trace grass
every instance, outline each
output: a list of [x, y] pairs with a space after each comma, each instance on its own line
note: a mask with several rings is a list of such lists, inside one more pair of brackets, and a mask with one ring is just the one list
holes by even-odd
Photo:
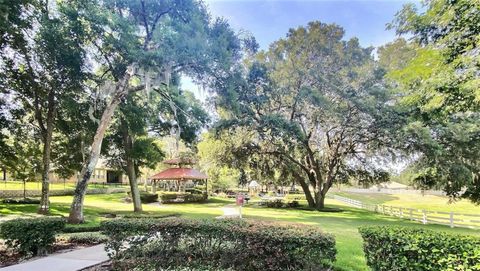
[[[0, 190], [24, 190], [24, 183], [20, 181], [0, 181]], [[73, 190], [76, 186], [75, 182], [64, 182], [60, 183], [50, 183], [50, 190]], [[105, 185], [102, 183], [90, 183], [88, 188], [93, 188], [116, 187], [123, 187], [127, 188], [129, 185], [111, 184]], [[41, 182], [37, 181], [38, 182], [25, 182], [25, 190], [36, 190], [41, 191]]]
[[[424, 225], [349, 207], [330, 198], [327, 202], [329, 207], [343, 209], [343, 212], [320, 212], [304, 210], [280, 209], [272, 209], [261, 207], [251, 203], [245, 206], [242, 212], [245, 217], [250, 219], [284, 221], [301, 223], [318, 226], [326, 232], [333, 233], [336, 237], [338, 254], [335, 266], [336, 270], [369, 270], [366, 265], [362, 248], [362, 241], [357, 228], [366, 225], [400, 225], [410, 227], [425, 227], [431, 229], [480, 236], [480, 231], [456, 228], [452, 229], [444, 226], [430, 225]], [[234, 203], [234, 199], [226, 199], [214, 198], [203, 204], [143, 205], [145, 215], [180, 214], [185, 217], [200, 218], [212, 218], [223, 214], [222, 207], [228, 204]], [[132, 206], [122, 202], [123, 194], [112, 194], [108, 195], [87, 195], [85, 201], [85, 215], [88, 225], [98, 225], [103, 218], [103, 214], [107, 213], [126, 214], [131, 213]], [[34, 215], [37, 205], [10, 205], [0, 204], [0, 215]], [[71, 201], [70, 195], [60, 197], [51, 197], [51, 213], [57, 215], [67, 215]]]
[[370, 193], [360, 193], [336, 192], [335, 194], [364, 202], [365, 203], [378, 204], [408, 208], [425, 209], [425, 210], [438, 211], [472, 214], [480, 214], [480, 206], [476, 205], [465, 199], [452, 202], [450, 202], [449, 198], [445, 196], [425, 195], [424, 196], [416, 194], [392, 194]]

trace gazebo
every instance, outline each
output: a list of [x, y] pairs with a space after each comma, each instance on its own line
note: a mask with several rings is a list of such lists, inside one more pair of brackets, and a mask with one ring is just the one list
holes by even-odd
[[155, 193], [156, 191], [156, 181], [165, 181], [176, 182], [179, 193], [182, 189], [184, 191], [186, 186], [186, 182], [190, 181], [201, 180], [205, 182], [205, 192], [208, 192], [207, 188], [208, 182], [208, 176], [205, 174], [197, 170], [192, 168], [192, 165], [196, 164], [196, 160], [189, 158], [176, 158], [164, 161], [163, 163], [168, 165], [171, 167], [164, 170], [154, 175], [149, 178], [152, 182], [152, 192]]
[[260, 186], [260, 185], [257, 181], [253, 180], [249, 183], [249, 185], [248, 186], [250, 194], [253, 195], [257, 193]]

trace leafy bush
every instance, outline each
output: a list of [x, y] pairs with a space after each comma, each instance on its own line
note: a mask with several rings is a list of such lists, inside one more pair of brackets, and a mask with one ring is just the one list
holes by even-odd
[[469, 270], [471, 271], [480, 270], [480, 239], [468, 236], [464, 236], [445, 233], [422, 229], [415, 229], [400, 227], [371, 226], [358, 229], [364, 241], [364, 250], [368, 264], [374, 271], [401, 270], [445, 270], [449, 271], [460, 270]]
[[140, 194], [140, 199], [142, 203], [150, 203], [157, 202], [158, 200], [158, 194], [155, 193], [155, 194], [143, 192], [141, 193]]
[[40, 204], [40, 200], [39, 199], [25, 198], [16, 198], [18, 199], [11, 198], [7, 198], [9, 199], [4, 199], [3, 198], [2, 203], [7, 204]]
[[204, 192], [206, 191], [195, 188], [187, 188], [189, 189], [185, 189], [185, 192], [192, 194], [201, 194], [206, 193]]
[[202, 202], [207, 200], [207, 195], [205, 194], [186, 194], [184, 198], [184, 202]]
[[97, 232], [101, 230], [101, 227], [97, 225], [91, 225], [85, 226], [81, 224], [77, 225], [68, 225], [61, 231], [64, 233], [70, 233], [89, 232]]
[[74, 233], [68, 234], [65, 238], [67, 242], [77, 244], [86, 244], [91, 245], [103, 243], [108, 241], [108, 237], [105, 235], [99, 232], [77, 232], [79, 233]]
[[7, 247], [11, 248], [22, 254], [29, 255], [29, 254], [38, 255], [45, 254], [54, 242], [56, 233], [61, 231], [65, 226], [65, 221], [63, 218], [55, 217], [43, 217], [45, 218], [21, 219], [15, 219], [3, 222], [0, 226], [0, 237], [5, 240]]
[[291, 201], [287, 203], [287, 207], [292, 208], [298, 208], [300, 206], [299, 201], [295, 200], [294, 200], [292, 201]]
[[136, 219], [143, 218], [153, 218], [157, 219], [171, 217], [177, 217], [181, 215], [179, 213], [161, 214], [154, 214], [146, 213], [148, 214], [136, 213], [132, 213], [130, 214], [126, 214], [120, 217], [125, 218], [132, 218]]
[[167, 267], [195, 267], [202, 266], [202, 270], [216, 270], [221, 269], [244, 270], [329, 270], [336, 255], [335, 242], [333, 235], [323, 233], [316, 227], [289, 225], [281, 225], [272, 223], [237, 220], [191, 220], [176, 218], [167, 218], [163, 219], [119, 219], [102, 222], [103, 232], [111, 238], [107, 245], [107, 249], [112, 258], [115, 269], [122, 270], [130, 270], [134, 267], [138, 270], [160, 270]]
[[265, 203], [266, 206], [270, 208], [281, 208], [285, 205], [284, 204], [282, 199], [273, 199], [275, 200], [270, 200]]
[[198, 194], [178, 193], [164, 193], [166, 194], [161, 194], [160, 197], [162, 203], [177, 203], [181, 202], [185, 203], [190, 202], [202, 202], [206, 200], [208, 195], [204, 194]]
[[177, 193], [162, 193], [160, 196], [160, 201], [163, 203], [168, 203], [173, 202], [177, 199], [178, 195]]

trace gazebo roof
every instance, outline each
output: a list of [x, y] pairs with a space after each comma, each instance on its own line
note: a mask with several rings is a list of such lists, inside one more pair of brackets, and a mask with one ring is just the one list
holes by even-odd
[[189, 168], [169, 168], [150, 177], [150, 179], [155, 180], [198, 180], [207, 179], [208, 177], [207, 175], [195, 169]]

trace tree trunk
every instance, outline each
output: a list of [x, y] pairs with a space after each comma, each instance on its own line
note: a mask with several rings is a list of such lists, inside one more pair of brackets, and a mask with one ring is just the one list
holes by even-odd
[[133, 148], [133, 142], [132, 137], [129, 133], [128, 128], [126, 122], [122, 119], [121, 127], [125, 154], [126, 158], [126, 171], [129, 181], [130, 188], [131, 192], [132, 201], [134, 206], [134, 212], [142, 212], [142, 207], [141, 203], [140, 194], [137, 181], [137, 174], [135, 170], [135, 164], [133, 160], [130, 156]]
[[302, 177], [303, 176], [297, 175], [297, 181], [300, 185], [306, 197], [307, 203], [308, 201], [308, 206], [312, 208], [315, 208], [315, 201], [313, 197], [312, 196], [309, 186]]
[[129, 180], [130, 187], [131, 191], [132, 200], [134, 207], [134, 212], [140, 212], [142, 211], [142, 207], [138, 185], [136, 175], [134, 164], [132, 159], [128, 158], [127, 159], [127, 167], [126, 169]]
[[74, 194], [69, 217], [67, 222], [74, 224], [84, 223], [83, 210], [83, 204], [88, 182], [94, 170], [100, 155], [101, 146], [106, 130], [110, 124], [113, 115], [115, 110], [121, 101], [128, 93], [127, 85], [133, 72], [133, 68], [129, 66], [122, 79], [117, 83], [114, 94], [111, 100], [108, 104], [103, 113], [98, 127], [91, 146], [88, 158], [81, 171]]
[[323, 183], [323, 187], [319, 188], [319, 190], [320, 191], [316, 192], [316, 209], [319, 210], [324, 209], [325, 207], [325, 201], [326, 195], [328, 192], [330, 188], [332, 183], [331, 181], [327, 181], [324, 185]]
[[[53, 130], [54, 123], [55, 117], [55, 94], [53, 90], [49, 92], [48, 101], [48, 109], [46, 122], [46, 126], [42, 132], [43, 146], [42, 161], [43, 165], [42, 172], [42, 185], [40, 205], [38, 211], [39, 214], [49, 214], [49, 174], [50, 170], [51, 150], [51, 146]], [[37, 119], [42, 128], [43, 126], [41, 119]], [[41, 118], [41, 114], [37, 114], [37, 118]]]
[[48, 133], [44, 142], [42, 162], [43, 163], [42, 178], [42, 185], [40, 205], [38, 211], [39, 214], [49, 214], [49, 182], [50, 162], [51, 150], [52, 132], [50, 128]]
[[316, 200], [316, 208], [317, 210], [321, 210], [325, 208], [325, 196], [322, 195], [322, 193], [319, 193], [319, 195]]

